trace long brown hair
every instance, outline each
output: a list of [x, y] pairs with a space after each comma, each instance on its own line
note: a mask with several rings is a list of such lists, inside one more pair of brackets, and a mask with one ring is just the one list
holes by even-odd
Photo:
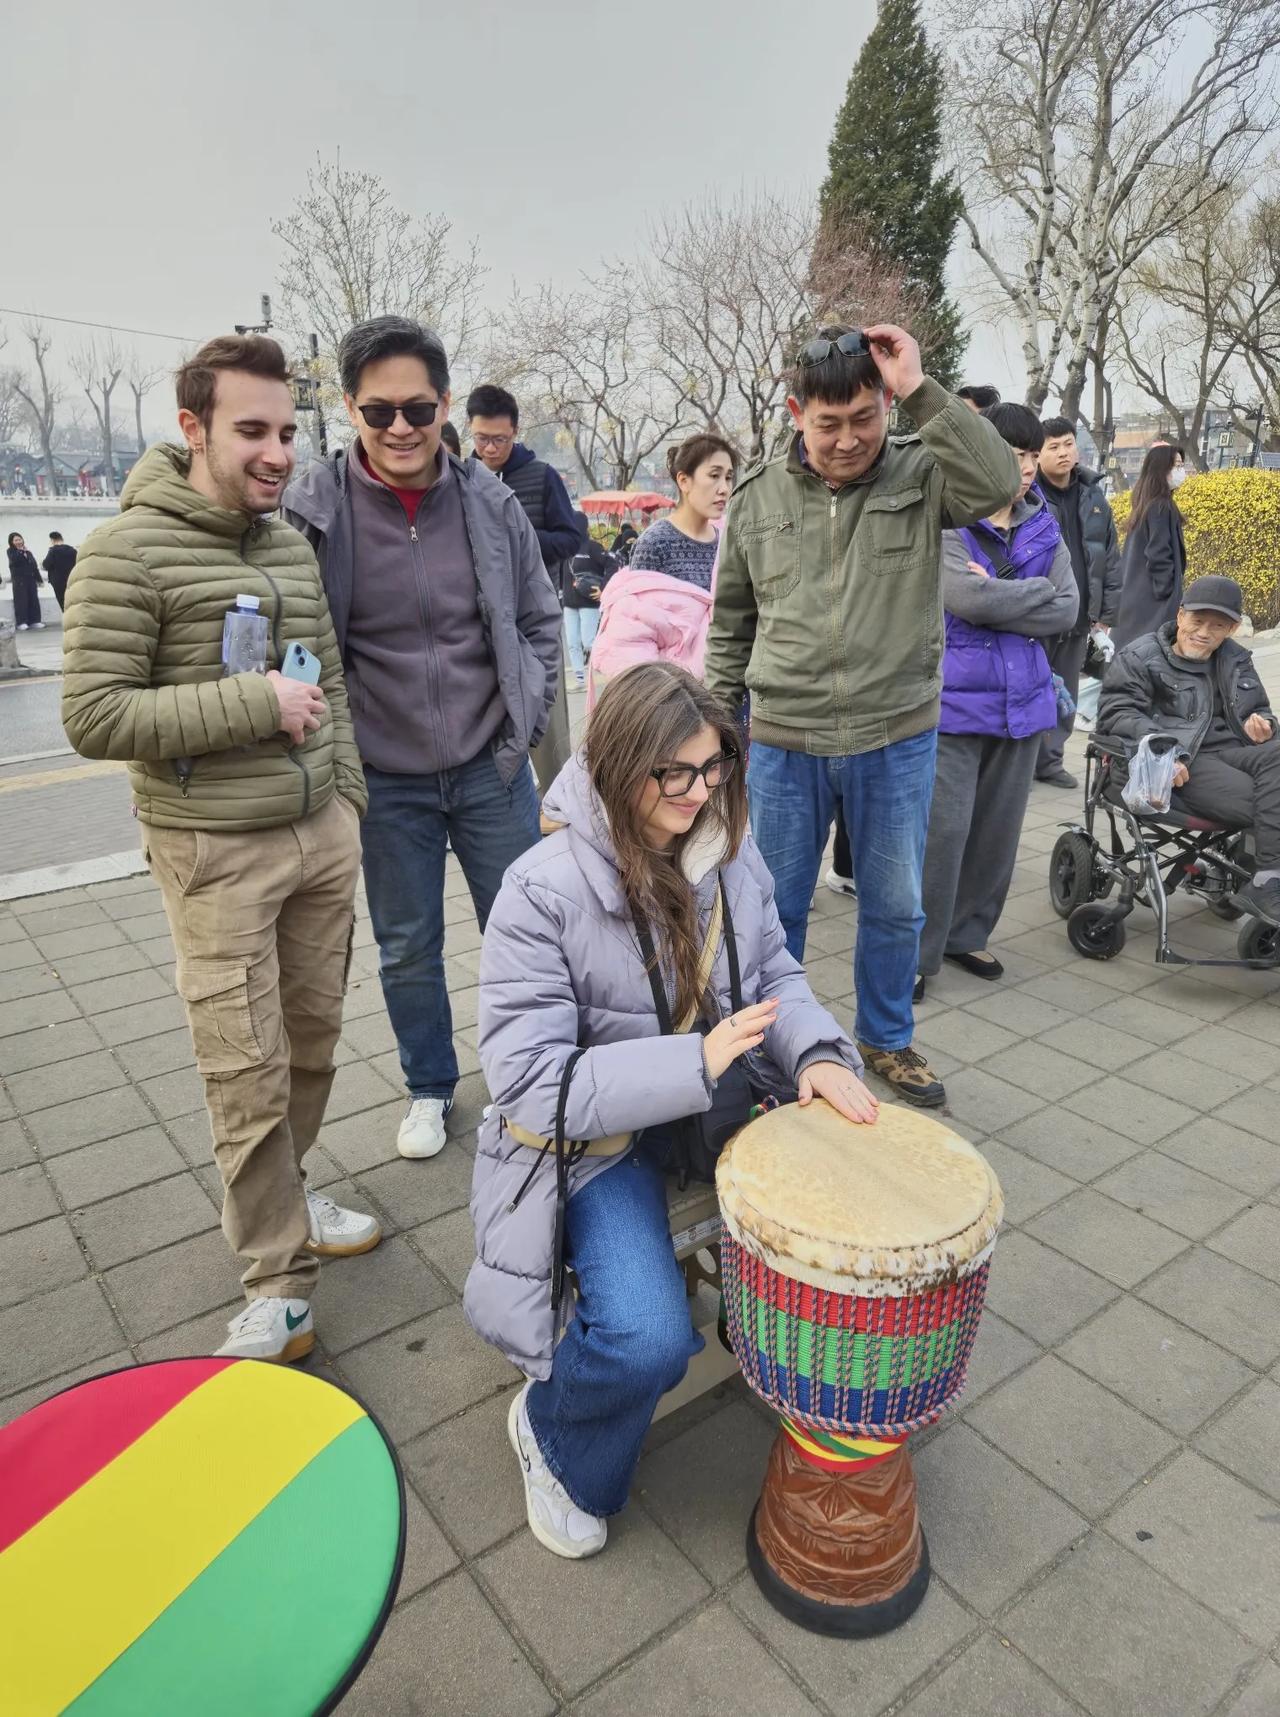
[[1155, 502], [1161, 500], [1172, 502], [1172, 492], [1168, 477], [1182, 456], [1182, 449], [1177, 446], [1163, 444], [1150, 448], [1146, 455], [1132, 493], [1128, 529], [1130, 533]]
[[[697, 972], [701, 951], [695, 894], [679, 863], [686, 844], [710, 826], [719, 828], [724, 838], [726, 860], [737, 854], [746, 829], [745, 744], [741, 730], [721, 704], [689, 672], [671, 663], [654, 661], [633, 667], [609, 681], [590, 719], [583, 750], [588, 773], [606, 816], [615, 849], [623, 892], [633, 915], [644, 919], [653, 934], [658, 957], [675, 976], [674, 1018], [679, 1018], [699, 1004]], [[637, 802], [653, 770], [671, 762], [676, 752], [706, 725], [718, 731], [723, 752], [735, 752], [740, 762], [729, 779], [713, 791], [689, 829], [665, 854], [647, 844]]]

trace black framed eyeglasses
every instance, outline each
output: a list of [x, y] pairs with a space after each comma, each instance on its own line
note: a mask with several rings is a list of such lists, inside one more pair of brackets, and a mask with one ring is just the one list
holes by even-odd
[[810, 367], [826, 362], [835, 351], [850, 358], [870, 353], [870, 344], [863, 330], [852, 330], [832, 340], [825, 337], [818, 337], [808, 342], [799, 353], [799, 362], [802, 367]]
[[439, 407], [439, 401], [416, 400], [393, 405], [382, 401], [356, 406], [368, 427], [383, 430], [391, 428], [397, 416], [402, 415], [409, 426], [419, 428], [431, 425], [435, 420]]
[[651, 771], [652, 778], [658, 782], [661, 796], [667, 798], [681, 798], [692, 790], [695, 780], [701, 776], [709, 791], [719, 787], [733, 776], [739, 761], [736, 751], [724, 751], [700, 767], [686, 764], [667, 765]]

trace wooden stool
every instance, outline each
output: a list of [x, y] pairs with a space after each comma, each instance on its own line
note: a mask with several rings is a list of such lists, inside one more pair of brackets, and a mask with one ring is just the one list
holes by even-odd
[[[720, 1211], [715, 1186], [695, 1181], [680, 1190], [673, 1176], [667, 1183], [669, 1216], [676, 1259], [683, 1267], [688, 1295], [692, 1301], [705, 1286], [718, 1296], [721, 1288], [719, 1261]], [[653, 1418], [659, 1420], [738, 1373], [738, 1359], [721, 1345], [717, 1332], [718, 1303], [695, 1310], [695, 1326], [706, 1340], [703, 1350], [692, 1358], [682, 1381], [662, 1398]]]

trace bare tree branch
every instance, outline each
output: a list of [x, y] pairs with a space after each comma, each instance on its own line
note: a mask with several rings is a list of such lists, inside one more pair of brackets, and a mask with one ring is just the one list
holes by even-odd
[[93, 411], [98, 426], [104, 469], [104, 493], [114, 496], [116, 487], [113, 442], [112, 395], [124, 369], [127, 359], [112, 335], [100, 343], [94, 340], [78, 348], [71, 357], [70, 368], [80, 382]]
[[38, 320], [33, 319], [23, 323], [23, 334], [30, 349], [31, 370], [21, 370], [16, 374], [14, 388], [23, 403], [30, 424], [39, 441], [46, 468], [49, 496], [58, 494], [53, 449], [53, 439], [58, 408], [63, 398], [62, 388], [53, 373], [49, 359], [52, 346], [52, 337]]
[[164, 366], [147, 364], [135, 349], [128, 356], [124, 378], [133, 398], [135, 421], [135, 444], [139, 458], [146, 447], [146, 441], [143, 427], [142, 410], [142, 401], [168, 373]]
[[[959, 32], [953, 51], [957, 157], [969, 205], [965, 220], [970, 246], [1018, 329], [1024, 359], [1027, 403], [1041, 408], [1063, 363], [1062, 410], [1078, 418], [1087, 368], [1103, 369], [1113, 310], [1127, 277], [1151, 251], [1239, 184], [1274, 120], [1273, 59], [1280, 42], [1280, 0], [1013, 0], [993, 0], [977, 23]], [[1189, 38], [1207, 42], [1190, 76], [1176, 76]]]
[[452, 363], [474, 335], [484, 270], [475, 243], [460, 250], [453, 247], [451, 222], [440, 214], [413, 215], [397, 207], [387, 186], [376, 175], [346, 168], [337, 154], [331, 162], [319, 157], [307, 176], [307, 189], [286, 216], [271, 225], [285, 252], [280, 278], [286, 323], [301, 349], [310, 333], [317, 332], [324, 357], [331, 366], [342, 337], [353, 324], [382, 314], [399, 314], [427, 324], [441, 333]]

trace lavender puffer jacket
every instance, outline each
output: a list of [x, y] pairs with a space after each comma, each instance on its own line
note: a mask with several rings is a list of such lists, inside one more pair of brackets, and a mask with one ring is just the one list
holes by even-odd
[[[500, 1115], [543, 1137], [552, 1136], [562, 1068], [576, 1047], [588, 1046], [571, 1080], [566, 1122], [567, 1137], [590, 1140], [661, 1125], [710, 1108], [712, 1090], [698, 1032], [660, 1036], [649, 983], [621, 888], [607, 825], [582, 763], [576, 756], [565, 766], [544, 803], [544, 815], [567, 826], [524, 855], [508, 870], [486, 928], [480, 970], [479, 1051], [493, 1106], [479, 1129], [471, 1204], [478, 1253], [465, 1285], [465, 1311], [474, 1328], [530, 1377], [548, 1377], [555, 1337], [550, 1299], [555, 1164], [545, 1162], [513, 1211], [510, 1207], [537, 1155], [500, 1128]], [[779, 1017], [751, 1061], [753, 1080], [781, 1095], [791, 1095], [801, 1070], [816, 1060], [834, 1060], [860, 1072], [862, 1063], [851, 1040], [814, 997], [801, 968], [786, 951], [771, 877], [749, 835], [723, 871], [738, 949], [744, 1004], [780, 997]], [[722, 849], [716, 840], [688, 843], [682, 862], [697, 895], [704, 930], [710, 914]], [[719, 1016], [731, 1011], [728, 969], [723, 939], [710, 981]], [[623, 1161], [625, 1154], [584, 1158], [572, 1173], [570, 1197], [589, 1179]]]

